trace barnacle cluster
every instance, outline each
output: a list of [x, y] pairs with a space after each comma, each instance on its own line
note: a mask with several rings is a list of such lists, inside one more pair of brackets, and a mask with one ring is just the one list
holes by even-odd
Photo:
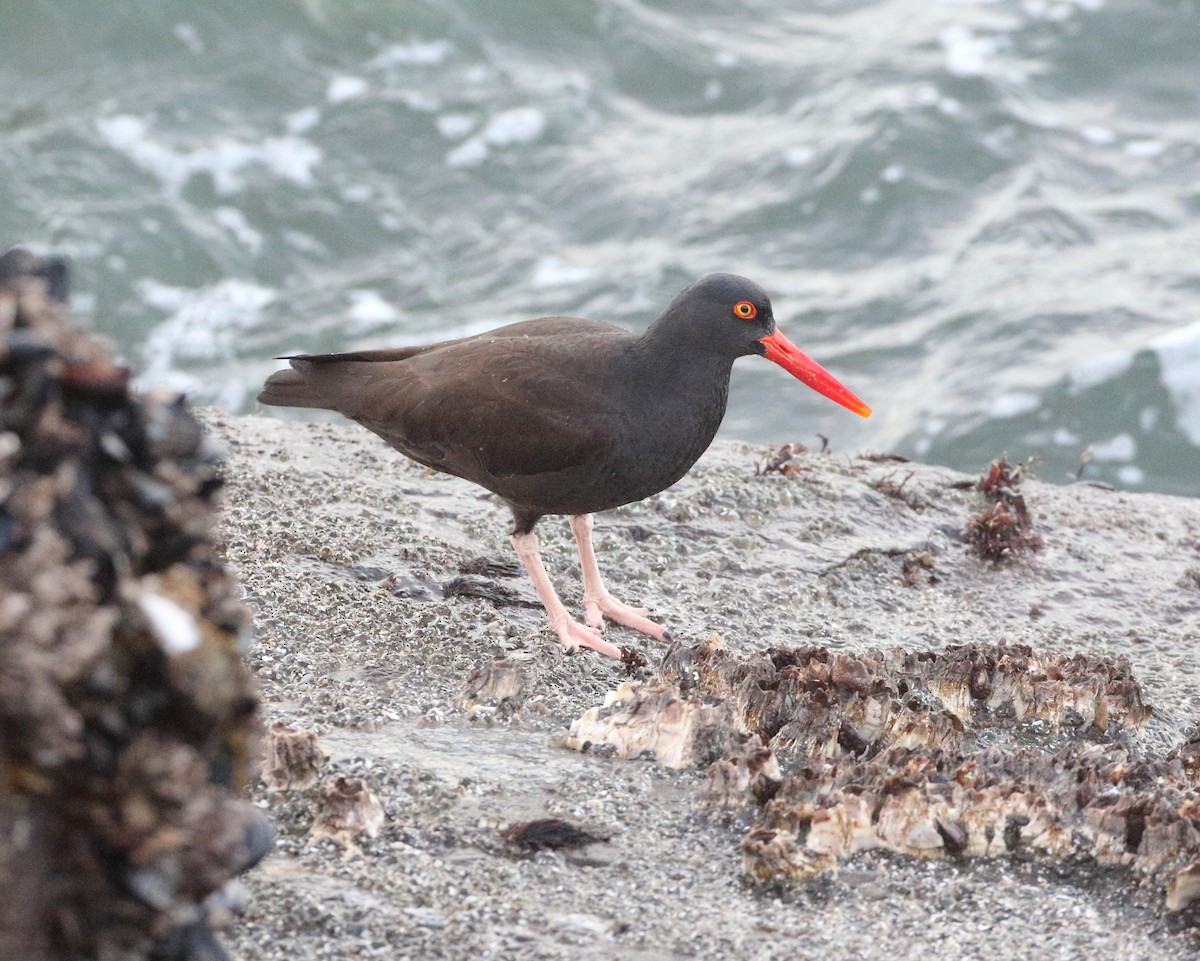
[[818, 647], [778, 648], [747, 657], [733, 655], [716, 636], [695, 647], [676, 645], [665, 657], [655, 682], [623, 684], [604, 708], [592, 708], [572, 726], [568, 746], [606, 749], [623, 758], [648, 754], [667, 766], [707, 768], [703, 802], [715, 809], [748, 808], [755, 820], [742, 842], [744, 872], [754, 881], [810, 878], [852, 853], [877, 848], [920, 857], [1041, 856], [1127, 866], [1144, 880], [1162, 886], [1169, 909], [1180, 910], [1200, 896], [1200, 737], [1192, 737], [1165, 756], [1146, 756], [1135, 738], [1151, 714], [1125, 658], [1039, 655], [1025, 645], [957, 645], [940, 652], [873, 651], [859, 657]]
[[985, 506], [969, 517], [964, 532], [967, 541], [979, 557], [999, 563], [1024, 553], [1040, 551], [1044, 546], [1044, 538], [1033, 529], [1032, 515], [1020, 490], [1020, 484], [1032, 465], [1032, 458], [1014, 467], [1001, 457], [993, 462], [974, 486], [983, 494]]

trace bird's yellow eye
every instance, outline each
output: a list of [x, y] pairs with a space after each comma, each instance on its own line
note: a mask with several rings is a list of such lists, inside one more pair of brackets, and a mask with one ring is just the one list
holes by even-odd
[[733, 311], [740, 319], [749, 320], [755, 318], [757, 314], [757, 309], [754, 304], [748, 301], [741, 301], [734, 305]]

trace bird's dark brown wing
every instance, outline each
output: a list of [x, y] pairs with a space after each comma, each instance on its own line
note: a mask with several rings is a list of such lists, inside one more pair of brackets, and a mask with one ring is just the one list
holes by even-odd
[[612, 357], [631, 335], [621, 329], [594, 322], [574, 321], [564, 327], [562, 317], [517, 324], [473, 338], [437, 344], [392, 360], [388, 351], [295, 359], [306, 382], [327, 405], [360, 422], [406, 454], [427, 465], [494, 488], [505, 479], [550, 474], [581, 466], [612, 445], [611, 419], [604, 409]]

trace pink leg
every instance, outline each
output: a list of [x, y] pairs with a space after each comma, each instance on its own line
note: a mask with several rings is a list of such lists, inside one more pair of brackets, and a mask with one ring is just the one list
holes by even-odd
[[588, 623], [595, 627], [602, 627], [605, 617], [618, 624], [629, 627], [651, 637], [661, 640], [670, 640], [670, 634], [665, 627], [646, 618], [646, 610], [625, 605], [611, 596], [603, 583], [592, 544], [591, 534], [594, 522], [591, 513], [568, 517], [578, 547], [583, 578], [584, 592], [583, 600]]
[[558, 596], [541, 561], [537, 536], [531, 532], [526, 534], [512, 536], [512, 543], [517, 554], [529, 575], [549, 617], [550, 626], [558, 635], [563, 645], [569, 649], [582, 647], [596, 651], [612, 658], [621, 659], [623, 654], [619, 648], [603, 640], [598, 631], [577, 622], [571, 617]]

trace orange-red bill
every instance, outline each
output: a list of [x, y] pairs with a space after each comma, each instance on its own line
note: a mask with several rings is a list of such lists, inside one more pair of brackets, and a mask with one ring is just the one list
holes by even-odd
[[779, 365], [807, 385], [835, 402], [864, 417], [870, 416], [872, 410], [819, 364], [801, 351], [780, 332], [776, 331], [758, 341], [765, 347], [765, 358]]

